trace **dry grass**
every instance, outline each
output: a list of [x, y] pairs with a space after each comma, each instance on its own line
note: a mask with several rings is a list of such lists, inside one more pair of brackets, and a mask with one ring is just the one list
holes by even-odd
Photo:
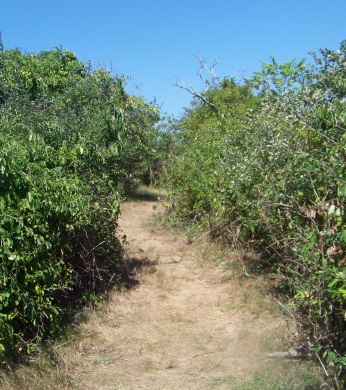
[[[5, 389], [165, 389], [208, 389], [253, 388], [260, 389], [259, 384], [282, 383], [282, 362], [267, 361], [266, 353], [283, 349], [283, 341], [286, 333], [285, 318], [275, 310], [275, 305], [269, 295], [269, 290], [263, 278], [239, 277], [242, 265], [238, 253], [226, 252], [216, 247], [209, 246], [201, 257], [199, 248], [190, 244], [183, 238], [166, 231], [158, 226], [149, 228], [148, 223], [158, 211], [156, 200], [147, 197], [146, 202], [135, 200], [124, 204], [119, 228], [128, 236], [129, 245], [126, 251], [127, 261], [126, 265], [131, 281], [128, 291], [115, 291], [99, 310], [89, 313], [88, 320], [78, 325], [77, 340], [56, 349], [56, 366], [48, 363], [44, 366], [19, 367], [13, 374], [2, 377]], [[285, 373], [294, 373], [296, 366], [285, 367]], [[280, 389], [286, 387], [261, 387]]]
[[45, 355], [41, 353], [39, 357], [40, 361], [39, 363], [35, 363], [18, 365], [10, 369], [3, 370], [0, 375], [0, 388], [6, 390], [30, 390], [34, 389], [41, 390], [64, 390], [73, 388], [73, 383], [63, 360], [57, 355], [53, 358]]

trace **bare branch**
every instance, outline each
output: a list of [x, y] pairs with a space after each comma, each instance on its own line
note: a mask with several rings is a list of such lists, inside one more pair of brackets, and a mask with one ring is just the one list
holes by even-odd
[[175, 83], [171, 83], [175, 86], [178, 87], [187, 91], [195, 97], [203, 101], [203, 102], [214, 110], [217, 111], [217, 107], [212, 103], [206, 99], [203, 95], [206, 92], [201, 93], [197, 92], [195, 88], [192, 85], [186, 86], [184, 82], [180, 80], [177, 79]]
[[[230, 76], [226, 76], [221, 79], [220, 77], [216, 75], [215, 71], [218, 61], [215, 59], [210, 67], [207, 66], [206, 61], [202, 57], [195, 53], [194, 55], [197, 59], [199, 63], [199, 69], [197, 70], [197, 74], [200, 79], [205, 87], [203, 92], [198, 92], [193, 86], [189, 84], [188, 86], [181, 80], [177, 78], [176, 79], [175, 83], [171, 83], [175, 86], [187, 91], [196, 98], [200, 100], [211, 108], [215, 111], [219, 111], [216, 105], [207, 99], [206, 94], [209, 90], [220, 88], [220, 87], [225, 79], [233, 79], [238, 75]], [[241, 71], [240, 74], [245, 72]]]
[[[211, 102], [207, 99], [205, 95], [210, 89], [214, 89], [219, 87], [221, 83], [220, 79], [215, 73], [215, 68], [218, 63], [216, 59], [209, 69], [204, 59], [197, 54], [195, 55], [199, 62], [199, 68], [197, 74], [203, 83], [205, 87], [204, 92], [199, 92], [191, 85], [186, 86], [186, 85], [182, 80], [176, 79], [176, 82], [171, 84], [187, 91], [195, 97], [199, 99], [214, 110], [217, 111], [217, 107]], [[204, 73], [208, 74], [209, 78], [204, 77]]]
[[[206, 88], [204, 91], [204, 93], [208, 91], [210, 88], [214, 88], [219, 86], [221, 82], [220, 78], [215, 74], [215, 68], [219, 62], [215, 59], [213, 63], [210, 68], [208, 68], [204, 59], [197, 54], [195, 54], [195, 55], [198, 60], [200, 64], [200, 68], [198, 69], [197, 73], [203, 83], [205, 84]], [[203, 72], [204, 72], [208, 73], [211, 77], [211, 81], [207, 80], [208, 79], [203, 78]]]

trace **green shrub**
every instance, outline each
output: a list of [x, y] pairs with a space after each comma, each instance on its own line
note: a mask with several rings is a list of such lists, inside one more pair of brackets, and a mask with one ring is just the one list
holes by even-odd
[[[315, 65], [307, 65], [305, 61], [277, 64], [274, 59], [243, 86], [232, 85], [220, 85], [204, 95], [216, 109], [202, 101], [194, 104], [179, 123], [180, 153], [167, 162], [165, 179], [170, 191], [173, 208], [176, 215], [209, 230], [211, 236], [233, 245], [251, 244], [263, 253], [261, 265], [282, 274], [285, 281], [281, 286], [282, 297], [295, 307], [307, 347], [315, 347], [325, 357], [334, 355], [338, 368], [343, 365], [345, 331], [344, 322], [346, 289], [345, 240], [346, 151], [345, 146], [346, 112], [345, 102], [346, 84], [346, 41], [338, 51], [322, 50], [320, 56], [314, 55]], [[252, 87], [256, 97], [249, 92]]]
[[[82, 304], [91, 300], [99, 292], [103, 292], [116, 281], [117, 265], [121, 259], [122, 247], [116, 236], [116, 222], [126, 180], [136, 175], [137, 165], [128, 150], [137, 148], [139, 133], [143, 132], [139, 153], [146, 147], [150, 125], [157, 119], [153, 116], [157, 109], [135, 98], [136, 105], [128, 102], [130, 97], [125, 94], [123, 78], [111, 76], [108, 71], [101, 69], [94, 71], [79, 61], [73, 53], [58, 49], [37, 54], [22, 54], [19, 50], [2, 51], [0, 58], [0, 253], [1, 260], [0, 279], [0, 351], [2, 355], [20, 351], [30, 352], [48, 335], [60, 333], [66, 316]], [[124, 120], [131, 108], [131, 115], [144, 118], [147, 110], [149, 119], [145, 130], [138, 128], [130, 130], [131, 118]]]

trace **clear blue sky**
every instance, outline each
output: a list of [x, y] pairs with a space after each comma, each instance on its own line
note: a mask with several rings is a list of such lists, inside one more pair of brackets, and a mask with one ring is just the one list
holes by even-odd
[[280, 62], [309, 57], [308, 52], [324, 48], [337, 49], [341, 41], [346, 38], [346, 0], [299, 0], [284, 1], [264, 0], [213, 0], [130, 0], [126, 1], [110, 0], [58, 0], [0, 0], [0, 28], [6, 50], [17, 47], [26, 52], [37, 52], [51, 49], [57, 46], [73, 51], [81, 61], [91, 61], [95, 67], [102, 66], [112, 68], [114, 72], [131, 76], [141, 87], [138, 93], [133, 85], [128, 85], [128, 92], [139, 94], [149, 101], [156, 97], [163, 111], [178, 116], [184, 106], [189, 106], [190, 94], [172, 85], [177, 77], [200, 88], [196, 72], [199, 65], [193, 53], [197, 53], [211, 63], [216, 58], [220, 61], [216, 72], [221, 76], [232, 75], [239, 70], [245, 70], [247, 76], [260, 69], [262, 61], [267, 61], [272, 55]]

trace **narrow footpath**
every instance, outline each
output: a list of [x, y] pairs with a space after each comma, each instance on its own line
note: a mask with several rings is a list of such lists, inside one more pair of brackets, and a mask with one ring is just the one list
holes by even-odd
[[[126, 201], [122, 207], [119, 231], [127, 236], [126, 265], [129, 274], [127, 290], [113, 292], [110, 300], [86, 322], [81, 325], [81, 333], [87, 335], [77, 343], [72, 359], [74, 364], [72, 375], [78, 389], [119, 389], [124, 390], [151, 389], [232, 389], [235, 380], [247, 377], [273, 363], [267, 359], [267, 353], [277, 346], [275, 336], [281, 333], [285, 323], [282, 318], [268, 310], [262, 313], [256, 302], [248, 309], [245, 298], [247, 293], [237, 280], [233, 280], [230, 271], [201, 259], [196, 250], [184, 237], [180, 237], [160, 227], [153, 227], [152, 220], [160, 210], [156, 201]], [[244, 299], [239, 299], [240, 293]]]

